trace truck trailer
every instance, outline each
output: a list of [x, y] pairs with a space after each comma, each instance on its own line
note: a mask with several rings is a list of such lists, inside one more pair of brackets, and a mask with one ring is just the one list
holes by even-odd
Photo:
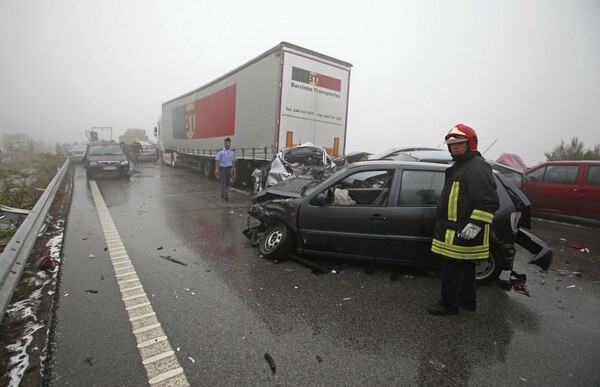
[[324, 148], [331, 157], [344, 156], [346, 143], [346, 130], [351, 64], [286, 42], [282, 42], [273, 48], [217, 79], [186, 94], [168, 101], [162, 105], [162, 113], [156, 129], [160, 160], [174, 167], [185, 166], [199, 170], [208, 178], [213, 178], [215, 157], [225, 138], [230, 138], [238, 160], [236, 173], [232, 176], [233, 184], [244, 185], [251, 184], [251, 174], [255, 169], [268, 165], [279, 151], [309, 142]]

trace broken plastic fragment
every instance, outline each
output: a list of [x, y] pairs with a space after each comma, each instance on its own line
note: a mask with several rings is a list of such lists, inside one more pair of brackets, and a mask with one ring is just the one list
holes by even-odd
[[568, 289], [577, 287], [575, 286], [577, 285], [575, 285], [570, 285], [565, 287]]
[[273, 375], [277, 374], [276, 373], [276, 366], [273, 359], [270, 354], [266, 353], [265, 352], [264, 356], [270, 368]]
[[433, 367], [436, 371], [443, 371], [446, 367], [444, 364], [437, 360], [429, 360], [429, 362]]

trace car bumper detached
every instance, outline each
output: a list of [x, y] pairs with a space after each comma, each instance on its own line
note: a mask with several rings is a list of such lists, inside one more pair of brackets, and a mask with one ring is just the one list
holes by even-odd
[[536, 255], [528, 263], [539, 266], [542, 270], [547, 270], [550, 266], [553, 260], [553, 250], [540, 239], [531, 233], [521, 228], [520, 227], [515, 239], [516, 243], [523, 247], [531, 253]]

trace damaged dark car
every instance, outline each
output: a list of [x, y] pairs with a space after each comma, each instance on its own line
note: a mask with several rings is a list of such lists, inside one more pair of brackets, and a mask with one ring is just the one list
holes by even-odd
[[323, 178], [332, 174], [336, 171], [337, 166], [329, 156], [324, 148], [316, 146], [310, 143], [306, 143], [295, 147], [286, 149], [278, 153], [272, 162], [268, 165], [262, 168], [255, 170], [252, 174], [254, 181], [254, 192], [259, 192], [271, 186], [294, 177], [301, 177], [311, 179], [322, 180]]
[[[244, 233], [259, 249], [262, 255], [269, 259], [281, 259], [288, 256], [299, 257], [307, 262], [328, 258], [413, 266], [434, 270], [440, 270], [442, 258], [430, 251], [436, 219], [437, 202], [444, 184], [444, 173], [448, 165], [433, 163], [390, 161], [367, 161], [349, 165], [322, 181], [292, 179], [273, 187], [255, 198], [249, 210], [249, 227]], [[477, 263], [477, 279], [479, 283], [488, 283], [498, 278], [503, 271], [513, 269], [516, 242], [534, 255], [530, 262], [546, 271], [552, 263], [553, 251], [544, 242], [526, 230], [530, 225], [530, 203], [520, 190], [500, 173], [494, 173], [500, 204], [494, 218], [490, 240], [490, 259]]]

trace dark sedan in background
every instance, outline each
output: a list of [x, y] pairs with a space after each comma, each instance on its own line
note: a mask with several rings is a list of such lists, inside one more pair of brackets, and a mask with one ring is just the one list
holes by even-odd
[[[244, 233], [259, 246], [260, 251], [266, 258], [279, 259], [293, 253], [315, 258], [333, 258], [410, 265], [438, 270], [441, 266], [441, 257], [430, 252], [436, 218], [437, 201], [443, 187], [447, 165], [434, 163], [387, 161], [367, 161], [350, 165], [322, 181], [298, 180], [292, 179], [270, 188], [270, 192], [256, 198], [248, 213], [259, 222]], [[477, 263], [477, 279], [481, 284], [497, 279], [503, 270], [512, 270], [516, 242], [535, 255], [530, 262], [546, 270], [551, 264], [553, 253], [547, 245], [523, 228], [530, 228], [529, 202], [519, 189], [499, 173], [494, 173], [500, 204], [492, 225], [489, 260]]]

